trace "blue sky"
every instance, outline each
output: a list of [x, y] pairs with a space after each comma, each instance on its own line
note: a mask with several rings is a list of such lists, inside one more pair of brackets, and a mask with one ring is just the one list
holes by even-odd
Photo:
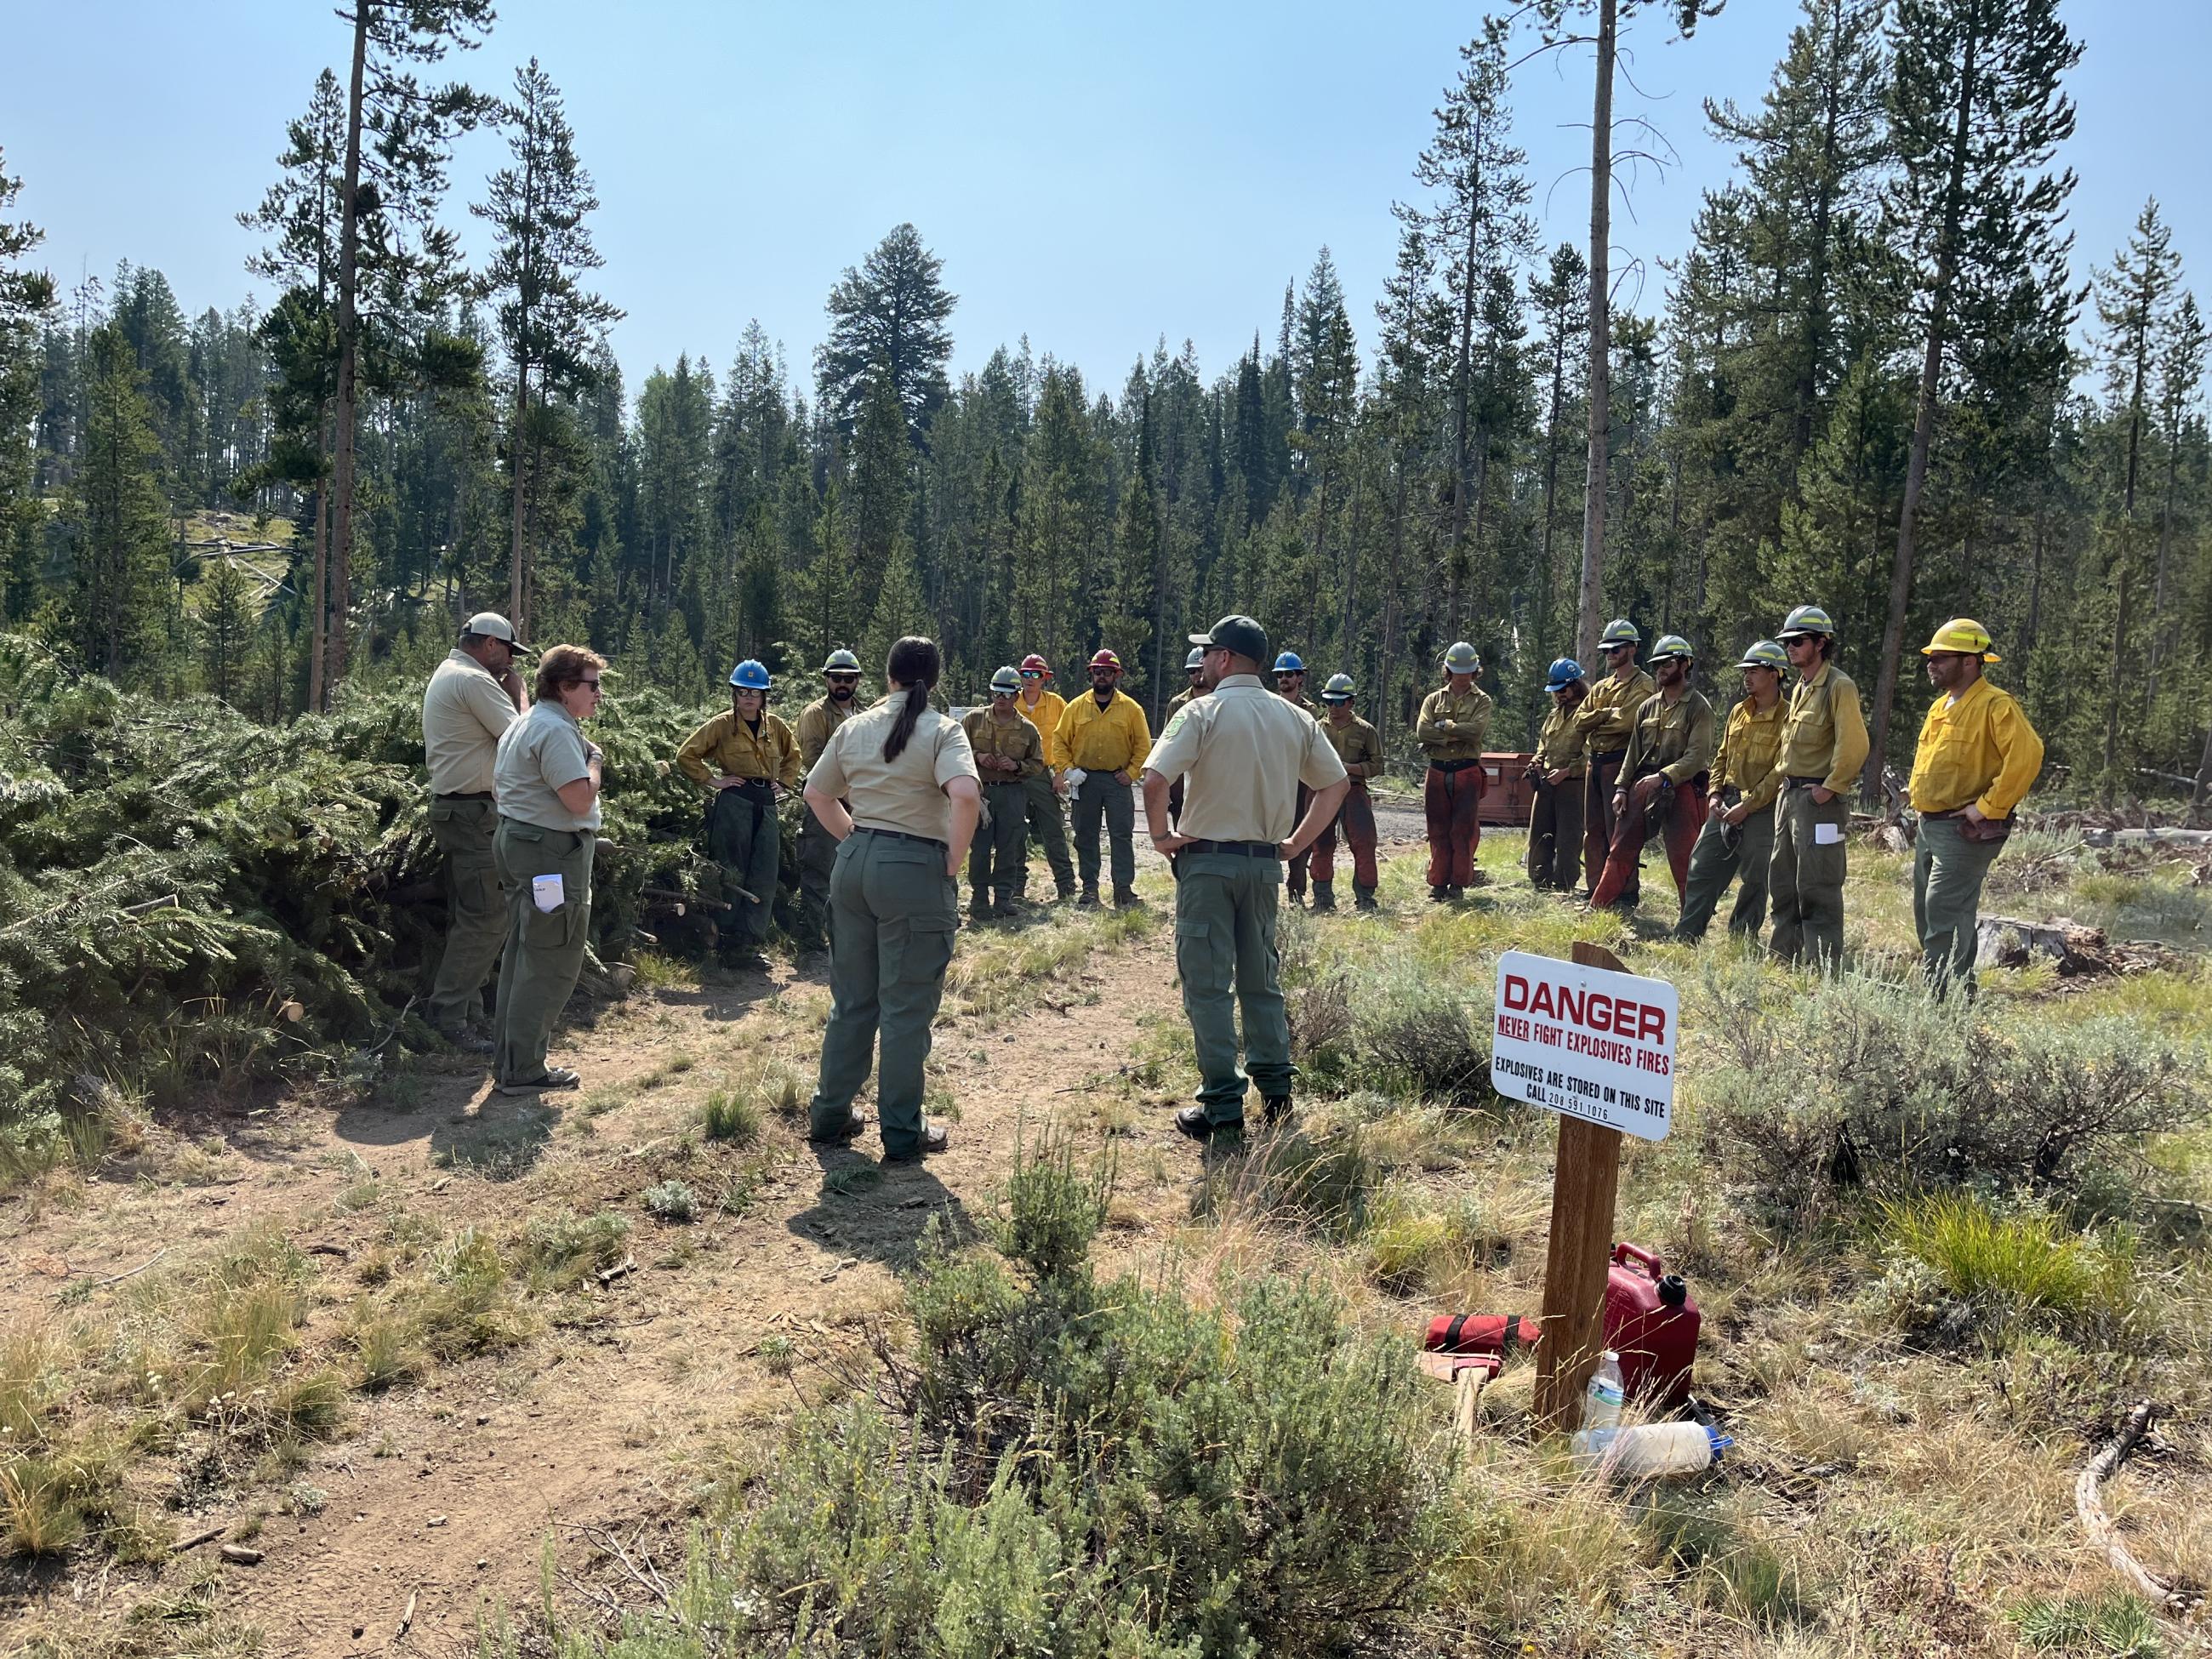
[[[452, 61], [477, 85], [504, 90], [516, 64], [535, 53], [562, 90], [600, 194], [601, 289], [629, 313], [613, 337], [631, 385], [686, 349], [722, 368], [749, 317], [785, 343], [799, 377], [823, 330], [823, 300], [839, 274], [902, 219], [917, 224], [957, 293], [956, 373], [1023, 334], [1110, 391], [1158, 338], [1194, 341], [1209, 378], [1277, 320], [1283, 288], [1331, 247], [1364, 337], [1395, 246], [1389, 202], [1412, 190], [1409, 169], [1480, 8], [1404, 0], [1364, 5], [1090, 3], [762, 5], [659, 0], [617, 9], [581, 0], [505, 0], [488, 46]], [[39, 256], [64, 284], [127, 258], [161, 267], [191, 310], [256, 292], [241, 264], [252, 242], [232, 216], [256, 204], [319, 68], [340, 64], [346, 32], [319, 0], [85, 0], [18, 9], [0, 71], [0, 149], [26, 186], [17, 204], [49, 236]], [[2148, 193], [2160, 197], [2191, 282], [2212, 299], [2212, 230], [2196, 142], [2202, 64], [2212, 59], [2212, 6], [2203, 0], [2074, 0], [2065, 15], [2088, 50], [2070, 82], [2081, 131], [2064, 157], [2081, 176], [2071, 211], [2080, 272], [2110, 258]], [[1703, 191], [1725, 177], [1727, 155], [1705, 135], [1701, 98], [1758, 99], [1799, 13], [1795, 0], [1735, 0], [1685, 44], [1641, 21], [1629, 41], [1639, 94], [1624, 89], [1621, 112], [1649, 115], [1680, 151], [1680, 167], [1633, 179], [1630, 210], [1615, 215], [1615, 262], [1644, 261], [1643, 309], [1656, 309]], [[1587, 213], [1587, 55], [1521, 68], [1516, 105], [1547, 241], [1581, 238]], [[464, 208], [502, 149], [479, 134], [457, 156], [450, 216], [477, 241]]]

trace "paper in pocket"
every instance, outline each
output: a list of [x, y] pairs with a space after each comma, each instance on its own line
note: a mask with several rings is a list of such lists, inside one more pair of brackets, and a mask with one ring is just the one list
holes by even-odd
[[564, 902], [563, 879], [561, 874], [556, 872], [536, 876], [532, 883], [533, 899], [537, 908], [542, 912], [550, 913], [561, 908]]

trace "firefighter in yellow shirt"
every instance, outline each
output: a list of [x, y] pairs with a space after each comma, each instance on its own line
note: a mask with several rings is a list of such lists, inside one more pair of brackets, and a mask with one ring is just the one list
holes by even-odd
[[1068, 848], [1066, 818], [1060, 799], [1068, 793], [1064, 776], [1068, 763], [1057, 735], [1066, 704], [1063, 699], [1048, 687], [1054, 676], [1044, 657], [1033, 653], [1024, 657], [1017, 671], [1023, 688], [1016, 707], [1036, 727], [1043, 738], [1045, 766], [1026, 779], [1030, 832], [1041, 848], [1054, 878], [1058, 900], [1066, 901], [1075, 894], [1075, 874]]
[[969, 866], [973, 921], [1018, 915], [1025, 884], [1028, 781], [1044, 770], [1042, 735], [1016, 710], [1021, 686], [1017, 670], [1009, 665], [998, 670], [990, 683], [990, 704], [969, 713], [963, 722], [977, 768], [988, 817], [972, 842]]
[[687, 738], [676, 757], [679, 770], [709, 793], [706, 819], [707, 854], [721, 867], [731, 926], [718, 930], [718, 946], [726, 967], [765, 973], [769, 964], [759, 949], [765, 939], [778, 878], [781, 831], [775, 807], [776, 792], [798, 787], [799, 749], [788, 725], [765, 708], [771, 680], [763, 663], [749, 659], [738, 664], [730, 678], [732, 708], [708, 720]]
[[1589, 690], [1583, 669], [1575, 659], [1561, 657], [1549, 665], [1547, 687], [1554, 705], [1543, 720], [1528, 774], [1533, 794], [1526, 865], [1533, 884], [1538, 890], [1574, 890], [1582, 851], [1583, 745], [1572, 718]]
[[1764, 924], [1775, 807], [1782, 781], [1778, 764], [1785, 710], [1779, 690], [1789, 659], [1778, 641], [1761, 640], [1751, 646], [1739, 663], [1747, 696], [1731, 709], [1712, 767], [1709, 788], [1709, 816], [1691, 854], [1686, 892], [1674, 939], [1690, 944], [1702, 939], [1731, 878], [1741, 878], [1728, 927], [1732, 936], [1755, 939]]
[[[853, 714], [866, 706], [859, 695], [861, 675], [860, 660], [850, 649], [837, 648], [826, 657], [821, 674], [826, 692], [801, 711], [794, 726], [802, 775], [811, 772], [836, 730]], [[838, 843], [810, 807], [804, 807], [797, 848], [799, 871], [798, 931], [803, 949], [826, 946], [830, 885]]]
[[1474, 684], [1482, 665], [1474, 645], [1463, 641], [1453, 642], [1443, 656], [1446, 683], [1425, 696], [1417, 717], [1415, 736], [1428, 761], [1424, 786], [1424, 806], [1430, 854], [1427, 869], [1430, 898], [1433, 902], [1457, 897], [1479, 879], [1474, 867], [1480, 836], [1479, 806], [1486, 778], [1481, 758], [1492, 710], [1492, 699]]
[[2045, 747], [2013, 696], [1984, 678], [1983, 665], [2000, 661], [1987, 630], [1974, 618], [1956, 618], [1941, 627], [1923, 651], [1929, 682], [1940, 691], [1922, 726], [1909, 784], [1910, 801], [1919, 817], [1913, 875], [1914, 912], [1928, 984], [1941, 997], [1954, 985], [1971, 999], [1975, 991], [1978, 902], [1987, 872], [2011, 829], [2012, 813], [2039, 773]]
[[[1572, 720], [1583, 741], [1585, 769], [1583, 781], [1583, 871], [1587, 890], [1594, 896], [1599, 887], [1613, 836], [1613, 800], [1639, 708], [1656, 690], [1653, 678], [1635, 664], [1641, 633], [1625, 617], [1608, 623], [1601, 637], [1599, 653], [1608, 672], [1595, 682]], [[1632, 908], [1640, 898], [1640, 879], [1633, 872], [1622, 896]]]
[[1840, 968], [1844, 949], [1844, 887], [1847, 872], [1848, 793], [1855, 785], [1871, 747], [1856, 684], [1833, 665], [1836, 628], [1824, 609], [1808, 605], [1793, 609], [1778, 637], [1799, 678], [1790, 689], [1778, 768], [1784, 775], [1768, 883], [1774, 923], [1769, 947], [1786, 962], [1810, 957], [1825, 969]]
[[1082, 890], [1078, 904], [1088, 908], [1099, 904], [1099, 831], [1103, 817], [1110, 841], [1110, 861], [1115, 904], [1124, 908], [1135, 906], [1133, 843], [1134, 783], [1151, 746], [1151, 733], [1140, 704], [1117, 689], [1123, 666], [1114, 651], [1102, 647], [1089, 663], [1093, 693], [1066, 706], [1056, 734], [1074, 787], [1073, 828]]

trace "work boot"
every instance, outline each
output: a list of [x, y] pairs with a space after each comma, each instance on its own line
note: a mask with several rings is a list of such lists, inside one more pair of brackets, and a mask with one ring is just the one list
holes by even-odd
[[849, 1111], [843, 1123], [826, 1127], [810, 1127], [808, 1139], [811, 1144], [840, 1146], [848, 1144], [865, 1129], [865, 1118], [857, 1109]]
[[1133, 888], [1117, 886], [1115, 890], [1115, 902], [1117, 908], [1143, 908], [1143, 902]]
[[1059, 883], [1057, 888], [1054, 902], [1065, 903], [1075, 896], [1076, 890], [1072, 883]]
[[1289, 1094], [1263, 1097], [1263, 1120], [1269, 1127], [1274, 1127], [1287, 1122], [1294, 1110], [1292, 1098]]
[[994, 913], [993, 905], [980, 890], [972, 894], [969, 909], [970, 922], [981, 922], [991, 919]]
[[1217, 1125], [1209, 1120], [1205, 1108], [1201, 1105], [1193, 1105], [1181, 1109], [1176, 1113], [1174, 1121], [1177, 1130], [1188, 1138], [1203, 1144], [1213, 1142], [1218, 1139], [1225, 1141], [1231, 1139], [1241, 1141], [1243, 1132], [1242, 1121]]
[[498, 1092], [504, 1096], [516, 1096], [579, 1088], [580, 1082], [580, 1074], [572, 1068], [550, 1067], [538, 1079], [502, 1082], [498, 1085]]
[[1333, 881], [1316, 880], [1312, 884], [1312, 909], [1316, 912], [1333, 911], [1336, 908], [1333, 889]]
[[441, 1038], [452, 1048], [463, 1053], [477, 1055], [490, 1054], [495, 1051], [495, 1042], [472, 1026], [465, 1026], [455, 1030], [440, 1032]]
[[757, 949], [747, 947], [726, 950], [720, 955], [720, 963], [725, 970], [734, 974], [757, 973], [764, 975], [769, 973], [771, 965], [768, 957]]
[[995, 911], [1000, 917], [1010, 918], [1017, 917], [1028, 908], [1025, 899], [1019, 895], [1010, 892], [1002, 892], [996, 895]]
[[1427, 894], [1431, 902], [1443, 902], [1448, 901], [1451, 896], [1450, 888], [1445, 884], [1431, 884]]
[[1085, 886], [1076, 901], [1079, 908], [1097, 908], [1101, 902], [1097, 889], [1094, 886]]
[[1355, 903], [1357, 910], [1364, 912], [1374, 912], [1379, 909], [1375, 888], [1360, 886], [1355, 884]]
[[899, 1154], [884, 1152], [881, 1161], [886, 1164], [919, 1163], [926, 1157], [944, 1152], [949, 1145], [949, 1131], [945, 1124], [925, 1121], [921, 1145], [914, 1152]]

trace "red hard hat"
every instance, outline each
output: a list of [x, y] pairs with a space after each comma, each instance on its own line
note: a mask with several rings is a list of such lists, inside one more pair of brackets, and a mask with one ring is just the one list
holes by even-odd
[[1045, 659], [1039, 654], [1032, 653], [1023, 659], [1018, 667], [1023, 671], [1038, 672], [1047, 678], [1052, 678], [1052, 672]]
[[1103, 667], [1112, 669], [1118, 672], [1123, 668], [1121, 660], [1110, 648], [1101, 648], [1091, 659], [1088, 665], [1093, 670]]

